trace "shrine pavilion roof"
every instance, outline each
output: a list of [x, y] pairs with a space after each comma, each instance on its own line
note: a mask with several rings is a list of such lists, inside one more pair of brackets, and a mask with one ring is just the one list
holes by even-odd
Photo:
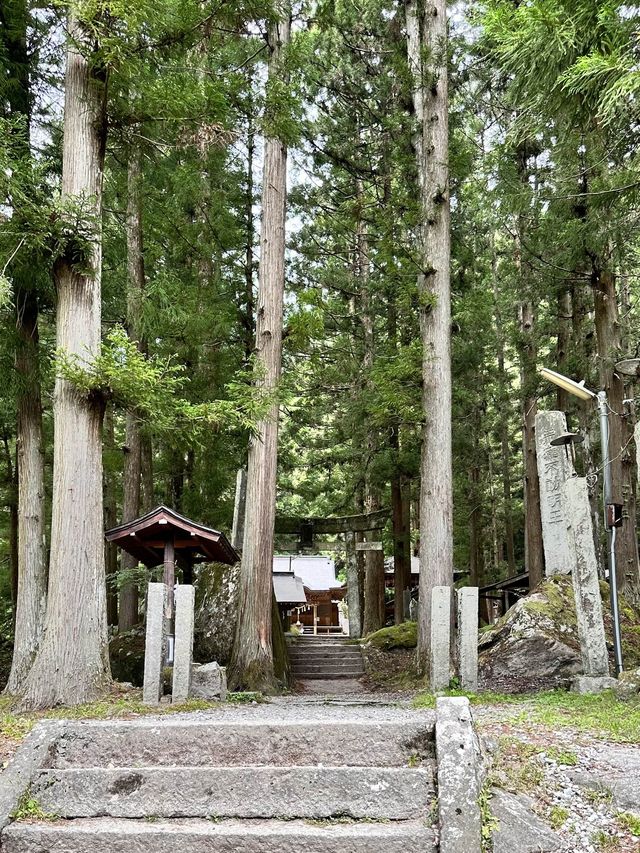
[[107, 540], [116, 544], [149, 568], [163, 563], [165, 542], [173, 540], [176, 555], [183, 554], [193, 562], [204, 562], [209, 561], [232, 565], [239, 561], [240, 557], [223, 533], [198, 523], [183, 516], [164, 505], [160, 505], [150, 512], [136, 519], [106, 531], [105, 535]]

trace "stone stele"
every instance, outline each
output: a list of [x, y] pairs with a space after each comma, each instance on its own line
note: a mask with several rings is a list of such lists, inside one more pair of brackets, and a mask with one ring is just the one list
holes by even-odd
[[598, 569], [586, 479], [575, 477], [564, 484], [565, 508], [574, 560], [573, 583], [579, 637], [584, 675], [592, 677], [609, 676], [609, 667], [598, 575]]
[[158, 705], [162, 694], [162, 672], [165, 654], [166, 625], [165, 616], [165, 607], [167, 599], [167, 589], [164, 583], [148, 583], [146, 631], [144, 672], [143, 693], [143, 704]]
[[177, 586], [175, 593], [175, 643], [173, 673], [172, 698], [173, 703], [184, 702], [188, 699], [190, 692], [193, 652], [195, 591], [193, 586], [181, 584]]
[[563, 489], [565, 482], [575, 476], [575, 471], [570, 457], [562, 446], [558, 447], [551, 446], [550, 442], [567, 431], [566, 416], [561, 412], [555, 410], [536, 413], [535, 423], [537, 463], [540, 487], [540, 499], [546, 575], [567, 574], [573, 571], [575, 563], [564, 508], [564, 494]]
[[464, 587], [457, 590], [457, 644], [460, 685], [463, 689], [476, 693], [478, 686], [478, 627], [479, 593], [478, 587]]
[[436, 692], [448, 689], [450, 679], [450, 644], [451, 622], [451, 588], [447, 586], [435, 586], [432, 591], [431, 610], [431, 646], [430, 677], [431, 691]]

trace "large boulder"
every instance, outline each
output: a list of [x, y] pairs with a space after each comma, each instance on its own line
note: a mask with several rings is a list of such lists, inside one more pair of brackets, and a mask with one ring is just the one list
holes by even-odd
[[114, 635], [110, 641], [109, 650], [112, 675], [115, 681], [129, 683], [142, 688], [144, 675], [145, 637], [145, 627], [141, 625], [127, 631]]
[[[479, 642], [479, 684], [481, 689], [507, 693], [535, 691], [569, 686], [573, 679], [582, 669], [573, 591], [570, 576], [557, 575], [546, 579], [532, 594], [521, 599], [494, 625], [484, 629]], [[640, 663], [640, 613], [621, 598], [620, 605], [624, 663], [626, 668], [636, 668]], [[612, 631], [607, 584], [601, 583], [601, 589], [606, 633], [612, 674], [614, 670]]]
[[195, 579], [194, 660], [201, 663], [216, 661], [225, 666], [229, 664], [237, 622], [240, 569], [240, 565], [231, 566], [213, 563], [198, 566]]
[[[200, 564], [194, 581], [196, 590], [194, 625], [194, 661], [201, 662], [216, 661], [222, 666], [229, 665], [237, 625], [239, 601], [240, 565], [231, 566], [215, 564]], [[274, 595], [272, 605], [274, 669], [276, 677], [283, 686], [288, 686], [290, 679], [290, 666], [284, 633]]]

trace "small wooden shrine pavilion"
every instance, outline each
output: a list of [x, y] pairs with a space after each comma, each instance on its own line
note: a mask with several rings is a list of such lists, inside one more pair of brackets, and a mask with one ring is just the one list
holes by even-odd
[[171, 600], [175, 581], [176, 561], [182, 570], [184, 583], [191, 583], [194, 562], [215, 562], [232, 565], [238, 562], [240, 557], [223, 533], [190, 520], [164, 505], [160, 505], [150, 512], [141, 517], [106, 531], [106, 540], [114, 543], [148, 567], [164, 565], [163, 581], [167, 586]]

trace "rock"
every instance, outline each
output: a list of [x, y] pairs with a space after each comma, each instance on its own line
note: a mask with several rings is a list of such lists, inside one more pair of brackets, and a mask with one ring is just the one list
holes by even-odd
[[580, 694], [597, 694], [609, 689], [616, 689], [617, 685], [617, 679], [607, 676], [589, 676], [579, 675], [574, 680], [571, 686], [571, 691]]
[[640, 693], [640, 668], [633, 670], [628, 670], [623, 672], [619, 675], [614, 688], [619, 698], [630, 698]]
[[112, 676], [116, 682], [128, 682], [137, 687], [142, 687], [144, 672], [145, 638], [145, 627], [141, 625], [129, 631], [117, 634], [110, 641], [109, 650]]
[[197, 569], [195, 581], [196, 597], [194, 623], [194, 646], [193, 655], [194, 661], [206, 662], [214, 660], [225, 666], [230, 660], [237, 620], [240, 570], [239, 564], [235, 566], [216, 564], [201, 564]]
[[499, 824], [493, 833], [493, 853], [559, 853], [565, 849], [559, 836], [534, 814], [531, 808], [531, 800], [525, 796], [512, 794], [498, 789], [493, 789], [490, 804], [490, 811]]
[[[552, 689], [569, 687], [574, 678], [582, 672], [575, 606], [571, 577], [563, 575], [556, 575], [543, 581], [535, 591], [517, 602], [498, 622], [481, 633], [479, 644], [480, 688], [505, 693]], [[640, 614], [620, 596], [621, 627], [625, 665], [631, 669], [640, 665]], [[609, 658], [610, 672], [614, 673], [614, 662], [608, 585], [603, 582], [600, 586]]]
[[212, 700], [219, 699], [223, 702], [226, 698], [227, 692], [227, 684], [226, 669], [222, 667], [216, 662], [211, 662], [203, 665], [195, 664], [192, 667], [190, 697], [194, 698], [199, 698], [207, 700]]

